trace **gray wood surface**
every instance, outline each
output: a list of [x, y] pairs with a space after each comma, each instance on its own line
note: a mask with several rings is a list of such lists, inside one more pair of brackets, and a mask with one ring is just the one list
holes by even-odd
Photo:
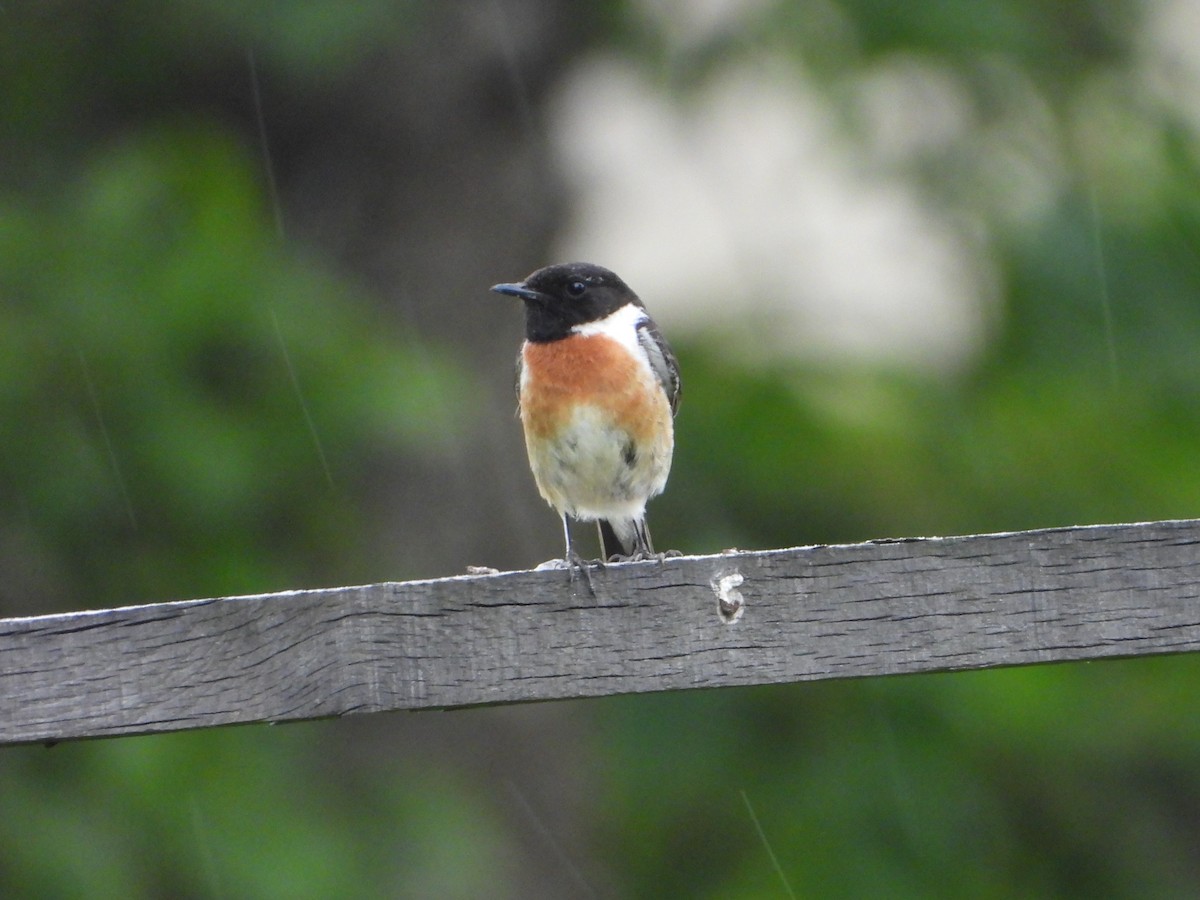
[[38, 617], [0, 619], [0, 744], [156, 732], [236, 723], [273, 722], [357, 713], [947, 670], [1189, 651], [1200, 647], [1200, 521], [1178, 521], [749, 552], [610, 566], [593, 574], [596, 597], [569, 585], [565, 571], [522, 572], [171, 603]]

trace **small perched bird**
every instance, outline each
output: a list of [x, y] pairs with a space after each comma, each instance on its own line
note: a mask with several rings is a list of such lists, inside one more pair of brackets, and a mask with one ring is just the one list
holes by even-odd
[[566, 563], [573, 579], [577, 568], [591, 583], [586, 565], [573, 549], [568, 519], [598, 522], [603, 561], [644, 559], [655, 556], [645, 516], [646, 501], [664, 491], [673, 453], [673, 416], [679, 403], [680, 381], [676, 359], [636, 294], [613, 271], [588, 263], [570, 263], [541, 268], [521, 282], [494, 285], [492, 291], [521, 298], [525, 309], [526, 337], [518, 357], [517, 399], [530, 463], [539, 493], [562, 517], [566, 544]]

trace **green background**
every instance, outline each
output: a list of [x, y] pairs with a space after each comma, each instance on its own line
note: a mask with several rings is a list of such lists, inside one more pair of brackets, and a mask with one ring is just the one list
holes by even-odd
[[[729, 67], [781, 54], [822, 94], [848, 141], [867, 141], [850, 98], [857, 79], [892, 60], [917, 61], [952, 78], [972, 115], [961, 135], [906, 160], [896, 172], [930, 208], [981, 233], [1000, 296], [984, 351], [953, 373], [869, 362], [729, 354], [719, 329], [695, 322], [676, 343], [685, 383], [671, 487], [650, 509], [658, 542], [690, 552], [1195, 516], [1200, 512], [1200, 205], [1197, 71], [1161, 58], [1146, 36], [1157, 16], [1188, 4], [1109, 2], [754, 3], [699, 43], [679, 44], [645, 3], [497, 2], [1, 4], [0, 17], [0, 614], [11, 615], [458, 573], [469, 564], [524, 568], [559, 551], [556, 523], [534, 494], [512, 412], [511, 362], [520, 338], [519, 314], [485, 290], [546, 263], [578, 193], [551, 153], [546, 123], [557, 85], [594, 52], [615, 55], [682, 105]], [[1186, 657], [620, 698], [0, 749], [0, 896], [52, 897], [753, 897], [800, 896], [1162, 896], [1191, 894], [1200, 880], [1200, 668]], [[1055, 170], [1053, 201], [1019, 216], [1004, 201], [1003, 162]], [[1031, 100], [1051, 162], [1012, 123], [1030, 114]], [[1146, 73], [1154, 62], [1175, 81], [1165, 89]]]

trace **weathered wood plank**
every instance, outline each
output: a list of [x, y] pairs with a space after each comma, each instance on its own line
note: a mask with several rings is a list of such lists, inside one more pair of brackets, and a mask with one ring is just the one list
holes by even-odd
[[80, 613], [0, 620], [0, 744], [156, 732], [236, 723], [273, 722], [364, 712], [498, 703], [687, 688], [774, 683], [1200, 650], [1200, 521], [1178, 521], [750, 552], [613, 566], [595, 574], [596, 597], [569, 586], [564, 571], [521, 572], [151, 605]]

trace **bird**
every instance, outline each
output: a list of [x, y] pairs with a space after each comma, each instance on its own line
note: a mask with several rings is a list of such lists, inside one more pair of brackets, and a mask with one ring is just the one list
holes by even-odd
[[646, 503], [665, 489], [674, 450], [674, 418], [681, 397], [678, 361], [640, 299], [614, 272], [595, 264], [574, 262], [540, 268], [520, 282], [495, 284], [490, 290], [523, 300], [526, 334], [517, 359], [518, 410], [534, 480], [541, 497], [561, 516], [566, 546], [564, 560], [573, 582], [578, 569], [592, 588], [588, 564], [574, 551], [569, 520], [597, 522], [602, 556], [599, 563], [664, 557], [655, 553], [646, 520]]

